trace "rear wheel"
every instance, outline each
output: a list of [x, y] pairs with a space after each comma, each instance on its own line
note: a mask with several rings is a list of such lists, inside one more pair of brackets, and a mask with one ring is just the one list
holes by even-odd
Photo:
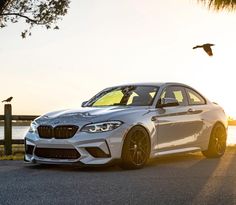
[[120, 166], [125, 169], [138, 169], [143, 167], [147, 162], [149, 158], [150, 154], [150, 139], [148, 134], [145, 129], [140, 126], [136, 126], [130, 130], [125, 139], [123, 146], [121, 160], [121, 164]]
[[223, 156], [224, 153], [226, 148], [226, 142], [227, 136], [225, 128], [222, 124], [218, 123], [214, 126], [214, 127], [211, 133], [208, 149], [209, 150], [203, 151], [202, 150], [203, 155], [207, 157], [208, 158], [218, 158], [222, 156]]

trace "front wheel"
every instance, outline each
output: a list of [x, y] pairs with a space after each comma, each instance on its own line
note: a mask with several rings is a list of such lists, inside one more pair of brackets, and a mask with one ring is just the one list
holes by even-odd
[[150, 154], [150, 139], [148, 134], [146, 130], [140, 126], [136, 126], [130, 130], [125, 139], [124, 142], [122, 151], [121, 162], [120, 166], [125, 169], [138, 169], [143, 167], [147, 162], [149, 158]]
[[225, 128], [222, 124], [218, 123], [213, 127], [213, 129], [211, 133], [208, 149], [209, 150], [203, 151], [202, 150], [203, 155], [207, 157], [208, 158], [218, 158], [222, 156], [223, 156], [224, 153], [226, 148], [226, 144], [227, 134]]

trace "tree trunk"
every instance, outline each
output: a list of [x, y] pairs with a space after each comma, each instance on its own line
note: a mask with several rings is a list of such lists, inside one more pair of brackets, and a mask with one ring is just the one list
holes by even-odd
[[7, 6], [11, 0], [1, 0], [0, 3], [0, 16], [2, 14]]
[[3, 14], [5, 9], [6, 9], [11, 0], [0, 0], [0, 25], [3, 17], [1, 14]]

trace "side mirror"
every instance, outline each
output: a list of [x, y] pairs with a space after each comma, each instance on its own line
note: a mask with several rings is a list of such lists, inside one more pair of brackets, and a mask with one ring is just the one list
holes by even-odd
[[162, 98], [159, 102], [157, 106], [158, 108], [169, 107], [179, 106], [179, 102], [174, 98]]
[[84, 101], [81, 106], [81, 107], [85, 107], [88, 101]]

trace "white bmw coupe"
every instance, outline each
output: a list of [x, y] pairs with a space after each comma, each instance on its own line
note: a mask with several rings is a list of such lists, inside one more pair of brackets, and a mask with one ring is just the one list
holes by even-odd
[[227, 130], [227, 118], [222, 108], [218, 105], [210, 101], [194, 89], [186, 85], [178, 83], [147, 83], [145, 84], [136, 84], [116, 86], [105, 89], [89, 100], [82, 104], [82, 108], [74, 110], [65, 110], [49, 113], [42, 116], [33, 121], [29, 130], [25, 138], [25, 161], [32, 163], [63, 164], [95, 165], [103, 165], [111, 163], [117, 160], [122, 167], [128, 169], [133, 169], [142, 168], [150, 158], [179, 153], [200, 151], [208, 158], [221, 157], [224, 153], [226, 148]]

